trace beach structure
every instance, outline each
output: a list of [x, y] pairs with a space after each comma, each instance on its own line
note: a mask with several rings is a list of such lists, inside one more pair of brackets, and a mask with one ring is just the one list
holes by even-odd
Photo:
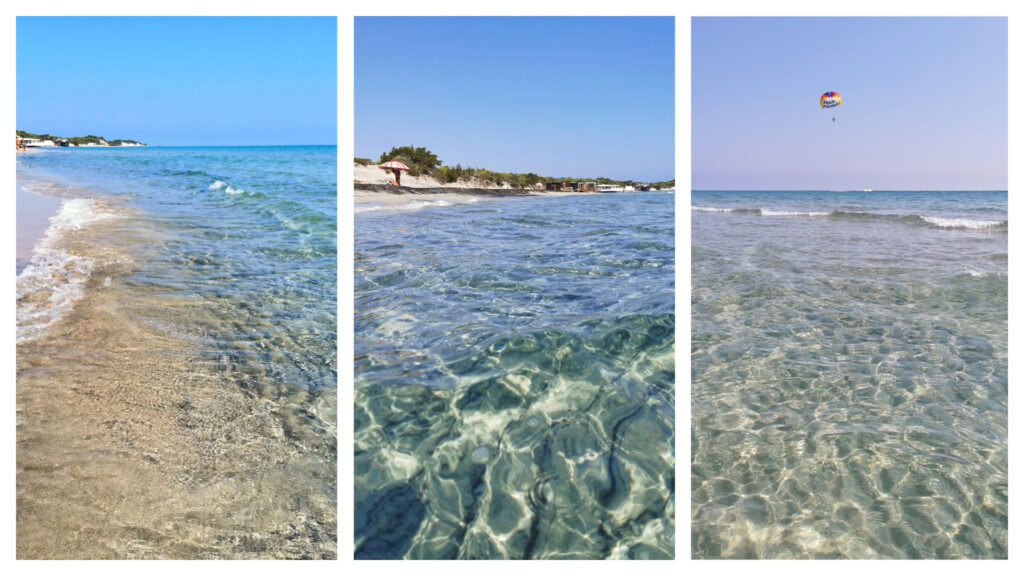
[[395, 184], [399, 186], [401, 185], [400, 180], [401, 171], [406, 171], [410, 169], [403, 163], [395, 160], [392, 160], [378, 166], [385, 171], [390, 169], [395, 176]]
[[555, 181], [544, 184], [539, 183], [535, 186], [539, 189], [542, 188], [549, 191], [563, 191], [586, 192], [592, 192], [597, 190], [597, 182], [585, 182], [579, 181], [575, 182]]
[[35, 147], [51, 147], [56, 146], [54, 142], [50, 140], [42, 140], [35, 138], [25, 137], [20, 139], [20, 146], [24, 148]]

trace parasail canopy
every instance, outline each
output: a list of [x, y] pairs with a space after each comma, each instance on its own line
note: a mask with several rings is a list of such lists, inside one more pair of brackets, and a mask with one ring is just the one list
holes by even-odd
[[833, 91], [831, 92], [826, 92], [820, 96], [820, 104], [821, 108], [832, 108], [841, 106], [842, 102], [842, 99], [839, 93]]

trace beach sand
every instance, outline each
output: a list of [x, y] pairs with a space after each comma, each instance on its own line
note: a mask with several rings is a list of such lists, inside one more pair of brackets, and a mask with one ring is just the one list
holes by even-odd
[[17, 270], [18, 274], [27, 266], [31, 259], [33, 248], [38, 241], [44, 236], [49, 224], [49, 219], [59, 211], [62, 200], [54, 196], [42, 194], [26, 189], [31, 187], [31, 181], [19, 175], [16, 185], [16, 250]]
[[[354, 168], [354, 179], [356, 183], [377, 184], [385, 184], [389, 181], [394, 179], [392, 172], [381, 169], [375, 165], [363, 166], [356, 164]], [[442, 187], [442, 185], [432, 178], [424, 176], [413, 176], [404, 171], [401, 177], [402, 187], [425, 188]], [[447, 184], [443, 187], [460, 188], [480, 188], [484, 187], [481, 182], [467, 181], [457, 183]]]
[[[216, 385], [225, 369], [199, 360], [199, 352], [154, 326], [128, 321], [120, 303], [124, 294], [115, 285], [80, 303], [58, 337], [20, 344], [17, 357], [17, 555], [18, 559], [233, 558], [335, 557], [335, 502], [315, 487], [327, 480], [304, 462], [333, 457], [333, 447], [324, 442], [324, 453], [297, 456], [291, 436], [301, 429], [300, 414], [241, 387]], [[104, 341], [103, 354], [96, 354], [95, 341]], [[331, 394], [310, 401], [334, 401]]]

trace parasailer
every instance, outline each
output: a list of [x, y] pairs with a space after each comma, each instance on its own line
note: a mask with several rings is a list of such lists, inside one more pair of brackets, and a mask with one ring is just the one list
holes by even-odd
[[[835, 108], [842, 105], [842, 99], [839, 93], [833, 91], [831, 92], [826, 92], [820, 96], [820, 107], [823, 109]], [[835, 114], [834, 111], [832, 121], [835, 122]]]

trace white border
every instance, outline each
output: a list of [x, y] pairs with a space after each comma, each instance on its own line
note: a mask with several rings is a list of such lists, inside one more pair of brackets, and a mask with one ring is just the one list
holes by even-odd
[[[291, 0], [286, 3], [242, 3], [187, 0], [151, 2], [46, 0], [33, 3], [4, 3], [3, 53], [7, 134], [14, 130], [15, 15], [338, 15], [339, 275], [339, 431], [339, 561], [333, 562], [278, 563], [269, 561], [221, 562], [212, 561], [172, 562], [103, 561], [82, 562], [14, 561], [15, 508], [14, 393], [15, 384], [14, 305], [15, 271], [13, 265], [5, 269], [0, 324], [8, 327], [2, 337], [0, 382], [6, 392], [0, 423], [5, 470], [0, 555], [9, 573], [172, 573], [183, 569], [200, 573], [235, 572], [276, 574], [281, 571], [319, 574], [411, 571], [434, 573], [493, 571], [510, 574], [523, 571], [523, 565], [509, 562], [475, 562], [357, 563], [352, 561], [352, 483], [350, 446], [352, 440], [351, 373], [352, 343], [352, 210], [344, 195], [351, 190], [352, 169], [345, 159], [353, 156], [352, 15], [676, 15], [676, 208], [677, 420], [677, 537], [676, 562], [647, 562], [628, 569], [678, 574], [680, 570], [729, 575], [751, 570], [784, 573], [920, 570], [949, 574], [979, 568], [988, 572], [1009, 573], [1016, 560], [987, 562], [981, 565], [938, 561], [899, 563], [888, 561], [863, 562], [776, 561], [751, 564], [728, 561], [688, 562], [689, 460], [689, 254], [690, 110], [689, 16], [909, 16], [1009, 16], [1009, 95], [1020, 95], [1020, 41], [1020, 2], [975, 0], [971, 2], [903, 0], [844, 2], [781, 0], [772, 3], [752, 0], [675, 2], [634, 0], [627, 3], [574, 2], [559, 0], [482, 3], [464, 0], [422, 2], [403, 0], [359, 5], [321, 0]], [[550, 572], [577, 569], [602, 572], [625, 569], [617, 563], [541, 562], [528, 564], [528, 571]], [[1016, 425], [1010, 427], [1010, 518], [1016, 519], [1018, 478]], [[1009, 158], [1019, 158], [1020, 115], [1012, 97], [1009, 110]], [[15, 240], [14, 209], [5, 209], [0, 216], [6, 254], [13, 255]], [[1020, 170], [1009, 162], [1010, 220], [1017, 223], [1018, 202], [1015, 198]], [[1010, 357], [1018, 358], [1014, 327], [1018, 326], [1020, 305], [1010, 297]], [[10, 159], [2, 165], [8, 197], [13, 197], [14, 166]], [[1020, 244], [1017, 233], [1010, 232], [1011, 278], [1017, 278], [1014, 271]], [[1010, 559], [1018, 555], [1016, 520], [1010, 529]], [[1017, 374], [1015, 361], [1011, 361], [1010, 375]], [[1020, 411], [1011, 403], [1011, 417]]]

